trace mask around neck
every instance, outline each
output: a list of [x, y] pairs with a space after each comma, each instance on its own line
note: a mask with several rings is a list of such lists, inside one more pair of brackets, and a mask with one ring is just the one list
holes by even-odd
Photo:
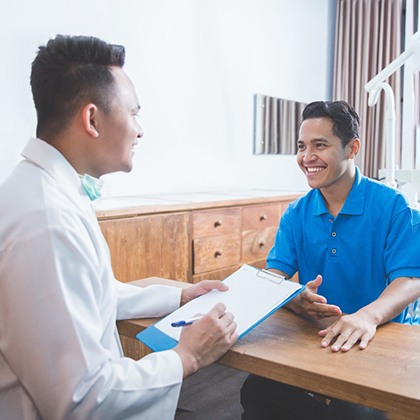
[[97, 199], [101, 197], [102, 193], [101, 192], [104, 182], [99, 179], [86, 174], [82, 175], [79, 175], [81, 182], [82, 186], [89, 197], [92, 201]]

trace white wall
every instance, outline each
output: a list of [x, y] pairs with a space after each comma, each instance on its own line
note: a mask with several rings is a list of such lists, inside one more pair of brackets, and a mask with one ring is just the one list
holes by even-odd
[[252, 156], [253, 124], [253, 93], [259, 93], [306, 102], [328, 98], [330, 86], [329, 69], [331, 53], [330, 1], [320, 0], [106, 0], [38, 0], [34, 2], [15, 0], [2, 5], [0, 36], [2, 40], [2, 58], [0, 70], [0, 183], [20, 158], [19, 154], [29, 137], [34, 135], [36, 122], [29, 85], [30, 65], [39, 46], [58, 33], [93, 35], [110, 42], [124, 44], [127, 51], [126, 71], [135, 83], [142, 108], [139, 119], [146, 133], [136, 151], [134, 170], [129, 174], [113, 174], [105, 177], [108, 195], [225, 190], [236, 188], [254, 188], [291, 190], [306, 189], [306, 183], [296, 165], [294, 156]]

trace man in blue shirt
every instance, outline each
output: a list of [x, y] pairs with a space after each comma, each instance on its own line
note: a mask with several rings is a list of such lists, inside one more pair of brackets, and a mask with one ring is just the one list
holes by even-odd
[[[288, 277], [298, 272], [300, 282], [306, 285], [306, 290], [286, 305], [297, 314], [314, 318], [335, 317], [330, 326], [319, 332], [322, 347], [330, 347], [333, 352], [350, 350], [357, 342], [360, 349], [365, 349], [375, 334], [377, 326], [390, 321], [412, 323], [407, 306], [420, 297], [420, 234], [412, 227], [415, 216], [404, 198], [398, 191], [361, 175], [353, 160], [360, 150], [359, 130], [359, 118], [353, 108], [343, 101], [331, 102], [313, 102], [305, 108], [299, 134], [297, 161], [312, 189], [303, 197], [291, 204], [282, 218], [274, 246], [267, 257], [267, 268]], [[241, 390], [241, 400], [244, 410], [243, 419], [288, 419], [383, 418], [383, 414], [375, 410], [309, 393], [303, 390], [250, 375]]]

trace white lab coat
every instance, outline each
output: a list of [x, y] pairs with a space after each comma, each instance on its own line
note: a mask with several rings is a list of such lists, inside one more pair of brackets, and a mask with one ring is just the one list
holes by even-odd
[[161, 286], [154, 286], [143, 289], [116, 281], [113, 276], [108, 248], [102, 235], [89, 199], [82, 188], [78, 174], [59, 152], [42, 140], [32, 138], [23, 152], [24, 159], [0, 188], [0, 419], [46, 419], [170, 419], [174, 417], [183, 375], [182, 364], [177, 352], [169, 351], [152, 354], [138, 361], [123, 357], [115, 320], [145, 316], [161, 316], [177, 308], [180, 302], [180, 289]]

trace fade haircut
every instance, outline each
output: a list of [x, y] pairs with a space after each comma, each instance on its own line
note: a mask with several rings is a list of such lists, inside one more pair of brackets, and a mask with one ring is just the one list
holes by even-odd
[[38, 120], [36, 132], [38, 137], [53, 137], [66, 127], [75, 114], [78, 108], [85, 103], [93, 103], [106, 112], [110, 111], [112, 98], [115, 90], [114, 79], [109, 66], [123, 67], [125, 59], [125, 50], [123, 46], [109, 44], [95, 37], [83, 36], [70, 36], [58, 35], [53, 39], [49, 40], [46, 46], [39, 47], [38, 53], [32, 64], [31, 79], [31, 87]]
[[333, 124], [333, 134], [341, 139], [343, 148], [352, 140], [359, 137], [360, 118], [354, 109], [349, 104], [344, 101], [317, 101], [308, 104], [304, 109], [302, 113], [302, 121], [313, 118], [329, 118]]

